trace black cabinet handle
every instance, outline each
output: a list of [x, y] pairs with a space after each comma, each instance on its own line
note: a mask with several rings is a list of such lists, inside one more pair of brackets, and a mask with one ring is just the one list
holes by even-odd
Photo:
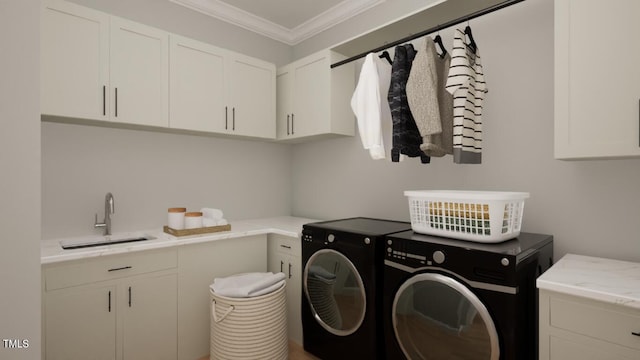
[[118, 90], [119, 89], [115, 88], [115, 117], [119, 116], [118, 115]]
[[120, 271], [121, 270], [132, 269], [132, 266], [123, 266], [125, 267], [113, 268], [108, 270], [108, 272]]
[[282, 260], [281, 262], [280, 266], [281, 264], [281, 268], [280, 272], [283, 272], [283, 264], [284, 264]]
[[287, 135], [290, 135], [290, 127], [289, 123], [290, 119], [290, 115], [288, 113], [287, 115]]
[[108, 294], [108, 312], [111, 312], [111, 291], [109, 291]]
[[292, 135], [295, 134], [294, 127], [294, 114], [292, 114], [291, 117], [291, 133]]
[[289, 274], [288, 278], [291, 278], [292, 277], [291, 270], [292, 266], [290, 262], [288, 265], [288, 270]]
[[232, 130], [235, 131], [235, 107], [233, 107], [232, 110]]
[[106, 86], [103, 86], [103, 116], [106, 116]]
[[131, 288], [129, 285], [128, 290], [128, 306], [131, 307], [132, 303], [132, 297]]
[[291, 249], [291, 246], [281, 244], [280, 247], [288, 249]]
[[640, 331], [638, 332], [632, 332], [631, 334], [635, 336], [639, 336], [640, 338]]
[[229, 107], [225, 106], [225, 130], [229, 129], [228, 128], [228, 108]]

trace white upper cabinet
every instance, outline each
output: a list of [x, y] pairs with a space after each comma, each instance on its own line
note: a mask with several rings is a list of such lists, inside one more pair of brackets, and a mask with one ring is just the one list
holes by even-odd
[[273, 64], [197, 41], [60, 0], [45, 0], [43, 4], [41, 58], [42, 114], [65, 118], [106, 121], [113, 123], [148, 126], [269, 139], [276, 138], [276, 70]]
[[350, 100], [355, 88], [354, 64], [350, 63], [331, 69], [330, 65], [345, 58], [334, 52], [325, 50], [304, 58], [278, 69], [277, 78], [278, 89], [277, 112], [277, 129], [278, 139], [298, 141], [306, 139], [339, 135], [353, 136], [355, 128], [355, 118], [350, 107]]
[[583, 159], [640, 157], [639, 103], [640, 99], [640, 46], [632, 40], [636, 34], [640, 34], [640, 23], [636, 20], [640, 11], [640, 2], [633, 0], [614, 0], [608, 1], [586, 0], [555, 0], [555, 157], [559, 159]]
[[275, 121], [276, 111], [276, 72], [275, 65], [239, 54], [232, 54], [229, 59], [231, 72], [229, 89], [231, 94], [231, 125], [233, 134], [274, 139], [276, 135], [276, 125]]
[[169, 75], [168, 62], [168, 33], [160, 30], [115, 17], [111, 17], [111, 43], [110, 80], [112, 92], [111, 120], [122, 123], [159, 126], [168, 126], [168, 79]]
[[271, 139], [275, 138], [275, 65], [197, 41], [171, 34], [170, 66], [171, 70], [170, 101], [170, 128], [219, 133]]
[[109, 87], [109, 15], [62, 1], [45, 1], [41, 18], [41, 110], [42, 114], [102, 120], [108, 119]]
[[225, 125], [225, 107], [227, 103], [226, 88], [226, 75], [229, 71], [225, 67], [226, 51], [208, 44], [171, 34], [170, 61], [170, 128], [209, 132], [222, 133], [226, 132]]
[[168, 126], [168, 33], [152, 28], [59, 0], [46, 0], [44, 4], [42, 16], [41, 67], [41, 113], [49, 115], [95, 120], [105, 120], [129, 124], [160, 126]]

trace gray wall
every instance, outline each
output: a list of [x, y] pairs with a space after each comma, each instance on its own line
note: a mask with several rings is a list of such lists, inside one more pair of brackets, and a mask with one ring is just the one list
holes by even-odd
[[[554, 234], [556, 259], [568, 252], [588, 255], [640, 261], [640, 189], [640, 159], [572, 162], [553, 159], [553, 42], [553, 0], [528, 0], [521, 3], [471, 21], [471, 25], [482, 55], [489, 89], [483, 115], [484, 139], [483, 165], [454, 165], [450, 157], [433, 159], [431, 164], [422, 166], [416, 158], [400, 163], [371, 160], [357, 137], [296, 145], [293, 149], [293, 214], [300, 216], [329, 219], [352, 216], [367, 216], [407, 220], [409, 213], [403, 190], [436, 189], [496, 190], [528, 191], [532, 194], [525, 204], [523, 231]], [[327, 42], [338, 43], [344, 39], [336, 37], [303, 43], [304, 52], [322, 48]], [[449, 48], [452, 30], [440, 32]]]
[[113, 233], [158, 228], [166, 224], [166, 208], [179, 206], [194, 210], [204, 207], [214, 207], [222, 209], [229, 220], [285, 215], [290, 215], [291, 191], [291, 146], [266, 142], [153, 132], [42, 122], [42, 223], [43, 239], [98, 234], [103, 230], [93, 228], [95, 212], [100, 222], [104, 215], [104, 195], [111, 191], [115, 199], [115, 213], [113, 219]]
[[0, 165], [2, 169], [0, 179], [0, 230], [0, 335], [0, 339], [28, 340], [28, 349], [5, 348], [4, 343], [0, 344], [0, 359], [36, 359], [40, 357], [40, 313], [40, 184], [39, 45], [40, 41], [39, 24], [39, 1], [22, 1], [0, 0], [0, 42], [3, 54], [0, 58], [0, 123], [2, 127], [0, 134]]

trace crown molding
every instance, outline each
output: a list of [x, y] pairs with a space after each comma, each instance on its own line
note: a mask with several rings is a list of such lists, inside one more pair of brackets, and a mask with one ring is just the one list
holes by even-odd
[[331, 27], [382, 3], [387, 0], [360, 0], [344, 1], [298, 26], [290, 29], [228, 4], [220, 0], [168, 0], [172, 2], [254, 32], [289, 45], [295, 45]]

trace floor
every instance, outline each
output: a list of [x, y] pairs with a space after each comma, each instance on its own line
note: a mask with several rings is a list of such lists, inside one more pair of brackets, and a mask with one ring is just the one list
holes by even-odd
[[[289, 341], [289, 360], [320, 360], [320, 359], [304, 351], [301, 345], [294, 342]], [[198, 360], [209, 360], [209, 357], [204, 357]]]

